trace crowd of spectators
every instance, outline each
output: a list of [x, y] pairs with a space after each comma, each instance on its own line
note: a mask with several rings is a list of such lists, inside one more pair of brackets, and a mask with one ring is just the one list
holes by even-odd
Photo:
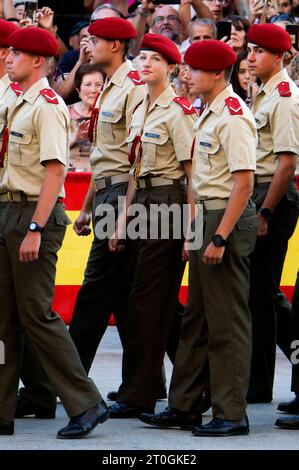
[[[294, 48], [285, 57], [285, 64], [292, 79], [299, 85], [298, 43], [299, 39], [299, 0], [214, 0], [174, 0], [174, 4], [159, 4], [150, 0], [110, 0], [109, 4], [102, 0], [81, 0], [82, 18], [78, 15], [66, 37], [63, 21], [56, 21], [55, 2], [48, 1], [51, 7], [39, 2], [35, 21], [38, 26], [49, 31], [59, 39], [59, 56], [49, 71], [49, 79], [52, 86], [63, 98], [69, 107], [72, 123], [72, 132], [70, 140], [71, 152], [70, 171], [86, 171], [90, 170], [89, 161], [90, 146], [86, 137], [86, 129], [94, 101], [103, 86], [105, 78], [100, 70], [91, 64], [87, 48], [89, 39], [88, 27], [90, 22], [110, 16], [126, 18], [133, 23], [137, 31], [137, 37], [131, 41], [127, 58], [137, 64], [140, 44], [145, 33], [151, 32], [165, 36], [177, 44], [183, 57], [189, 45], [193, 42], [208, 39], [218, 39], [226, 42], [239, 55], [233, 71], [231, 81], [234, 89], [246, 102], [250, 106], [258, 85], [250, 75], [247, 60], [247, 52], [246, 33], [252, 23], [267, 22], [275, 23], [290, 31]], [[0, 17], [14, 22], [21, 27], [28, 27], [32, 23], [28, 16], [26, 2], [15, 0], [0, 0]], [[186, 97], [194, 106], [200, 114], [205, 107], [199, 96], [193, 96], [188, 87], [189, 73], [188, 68], [183, 61], [178, 72], [174, 74], [172, 84], [177, 94]], [[230, 35], [221, 36], [221, 31], [230, 31]], [[72, 2], [69, 2], [69, 14], [72, 15]]]

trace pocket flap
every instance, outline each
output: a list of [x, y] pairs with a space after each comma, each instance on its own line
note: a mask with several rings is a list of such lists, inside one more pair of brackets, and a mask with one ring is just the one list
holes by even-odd
[[54, 213], [54, 219], [56, 224], [62, 226], [66, 227], [68, 225], [72, 223], [71, 221], [65, 212], [61, 211]]
[[122, 118], [123, 114], [124, 113], [120, 110], [115, 110], [111, 111], [107, 110], [102, 110], [100, 114], [99, 119], [101, 122], [116, 123]]
[[258, 225], [257, 217], [255, 216], [249, 216], [247, 217], [243, 217], [237, 222], [236, 226], [238, 230], [243, 231], [250, 231], [255, 229]]
[[142, 136], [142, 142], [149, 143], [157, 145], [162, 145], [166, 143], [167, 142], [169, 138], [168, 134], [164, 133], [161, 133], [158, 129], [157, 131], [153, 130], [145, 130]]
[[200, 153], [204, 153], [213, 154], [217, 153], [220, 147], [220, 142], [216, 141], [212, 141], [209, 139], [200, 138], [198, 142], [198, 150]]
[[32, 139], [32, 135], [30, 134], [25, 134], [18, 132], [14, 131], [10, 131], [9, 140], [11, 142], [23, 145], [27, 145], [31, 143]]

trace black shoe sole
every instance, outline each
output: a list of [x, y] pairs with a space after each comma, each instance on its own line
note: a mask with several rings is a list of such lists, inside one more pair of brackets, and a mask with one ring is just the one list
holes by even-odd
[[199, 433], [196, 433], [192, 432], [192, 435], [196, 437], [226, 437], [235, 436], [248, 435], [250, 431], [249, 429], [245, 429], [247, 430], [239, 431], [232, 431], [229, 433], [220, 433], [222, 432], [217, 433], [216, 431], [212, 433], [207, 432], [205, 433], [204, 431]]
[[139, 420], [143, 423], [157, 428], [168, 429], [178, 429], [185, 430], [189, 431], [194, 428], [195, 424], [185, 425], [181, 425], [161, 424], [150, 422], [144, 420], [139, 417]]
[[279, 429], [283, 429], [293, 431], [298, 431], [299, 429], [299, 425], [296, 427], [289, 427], [285, 425], [279, 425], [275, 423], [275, 427]]
[[299, 413], [299, 408], [293, 409], [280, 409], [282, 408], [278, 406], [277, 409], [280, 412], [291, 415], [298, 415]]
[[106, 414], [105, 414], [97, 420], [93, 427], [88, 431], [84, 433], [75, 435], [63, 436], [61, 436], [57, 434], [56, 437], [59, 439], [80, 439], [84, 438], [90, 434], [96, 427], [98, 424], [102, 424], [103, 423], [109, 419], [109, 414], [108, 410]]

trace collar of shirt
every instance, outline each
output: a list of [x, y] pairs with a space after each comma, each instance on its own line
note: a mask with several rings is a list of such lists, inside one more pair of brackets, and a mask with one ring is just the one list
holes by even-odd
[[224, 107], [226, 106], [225, 99], [229, 97], [234, 93], [233, 90], [232, 85], [228, 85], [223, 91], [216, 96], [210, 105], [209, 104], [208, 110], [214, 112], [215, 114], [220, 115], [223, 111]]
[[216, 115], [220, 116], [226, 106], [225, 99], [231, 96], [234, 92], [232, 87], [233, 86], [229, 84], [223, 91], [216, 96], [210, 105], [206, 107], [202, 114], [199, 118], [194, 127], [194, 130], [197, 131], [200, 126], [202, 122], [210, 112], [214, 112]]
[[259, 93], [262, 91], [266, 94], [270, 94], [277, 88], [278, 84], [284, 81], [288, 81], [289, 80], [289, 76], [285, 68], [284, 67], [281, 71], [276, 74], [268, 81], [264, 84], [261, 85]]
[[127, 60], [115, 71], [110, 80], [108, 79], [107, 87], [111, 84], [113, 84], [117, 86], [122, 87], [125, 80], [127, 76], [133, 69], [132, 65], [130, 61]]
[[28, 103], [33, 104], [40, 94], [40, 91], [46, 88], [49, 88], [49, 83], [47, 78], [43, 77], [32, 85], [25, 93], [23, 93], [18, 97], [16, 105], [20, 105], [23, 101], [27, 101]]
[[161, 106], [159, 107], [165, 108], [169, 107], [171, 103], [176, 96], [176, 94], [170, 84], [158, 97], [150, 107], [149, 110], [150, 112], [156, 106]]

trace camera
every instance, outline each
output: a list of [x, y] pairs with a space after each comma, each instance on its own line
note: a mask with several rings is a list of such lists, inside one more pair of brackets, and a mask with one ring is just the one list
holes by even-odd
[[32, 23], [35, 23], [36, 21], [36, 15], [38, 7], [38, 2], [37, 0], [35, 1], [25, 1], [25, 11], [24, 18]]

